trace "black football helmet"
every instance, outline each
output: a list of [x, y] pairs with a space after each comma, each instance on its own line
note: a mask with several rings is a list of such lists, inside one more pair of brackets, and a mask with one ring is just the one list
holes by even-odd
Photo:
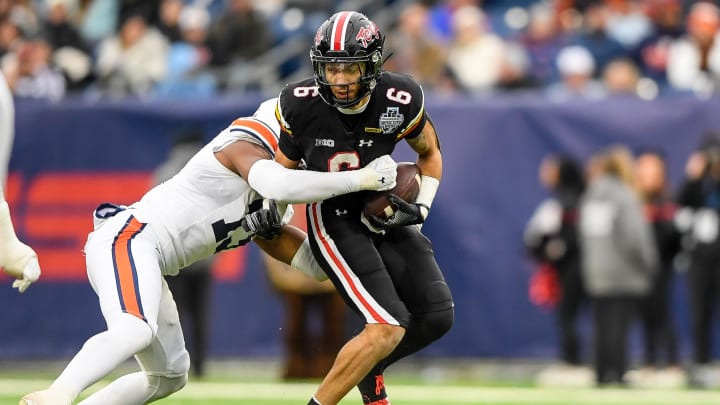
[[[381, 76], [382, 56], [384, 36], [374, 22], [362, 13], [351, 11], [343, 11], [333, 15], [321, 25], [317, 31], [310, 53], [315, 79], [319, 89], [319, 94], [326, 103], [335, 107], [352, 107], [373, 90]], [[362, 75], [358, 82], [349, 84], [360, 84], [360, 90], [357, 98], [351, 99], [336, 99], [333, 95], [330, 84], [325, 76], [325, 67], [326, 63], [357, 63], [361, 65]]]

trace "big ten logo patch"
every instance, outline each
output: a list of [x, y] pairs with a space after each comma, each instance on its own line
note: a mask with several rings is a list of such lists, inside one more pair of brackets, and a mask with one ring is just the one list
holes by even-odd
[[[41, 281], [85, 281], [87, 277], [83, 250], [87, 237], [93, 226], [92, 213], [99, 203], [110, 202], [121, 204], [130, 204], [140, 199], [152, 185], [152, 175], [148, 172], [44, 172], [32, 178], [23, 178], [19, 173], [11, 173], [8, 179], [6, 196], [15, 230], [20, 239], [36, 250], [42, 270]], [[242, 279], [246, 265], [246, 248], [240, 248], [220, 253], [214, 263], [213, 272], [215, 279], [229, 281]], [[0, 277], [7, 278], [2, 272]]]

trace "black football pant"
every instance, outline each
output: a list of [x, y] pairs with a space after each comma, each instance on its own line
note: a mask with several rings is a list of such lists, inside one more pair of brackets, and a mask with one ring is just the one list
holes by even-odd
[[[404, 227], [391, 233], [377, 246], [391, 274], [405, 274], [411, 277], [416, 270], [426, 268], [427, 274], [424, 278], [420, 277], [405, 283], [400, 282], [400, 293], [407, 305], [410, 313], [410, 320], [404, 337], [394, 351], [378, 364], [371, 375], [379, 374], [389, 365], [402, 358], [418, 351], [444, 335], [451, 327], [454, 319], [453, 304], [450, 292], [435, 261], [430, 241], [413, 227]], [[410, 239], [415, 243], [404, 243]], [[425, 247], [418, 250], [417, 245]]]
[[378, 364], [369, 377], [373, 378], [389, 365], [401, 358], [416, 352], [442, 336], [451, 328], [453, 321], [453, 303], [450, 291], [436, 262], [430, 241], [413, 226], [401, 227], [382, 235], [372, 233], [359, 221], [360, 213], [346, 208], [322, 203], [308, 204], [308, 231], [314, 255], [350, 307], [363, 318], [366, 323], [385, 323], [403, 326], [406, 330], [405, 336], [393, 352]]

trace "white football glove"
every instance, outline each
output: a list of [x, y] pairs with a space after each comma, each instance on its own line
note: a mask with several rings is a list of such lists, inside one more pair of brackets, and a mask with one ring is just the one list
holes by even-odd
[[357, 171], [360, 176], [360, 186], [362, 190], [381, 191], [389, 190], [396, 186], [397, 164], [389, 155], [384, 155], [375, 159], [361, 169]]
[[41, 273], [36, 253], [33, 249], [18, 240], [13, 228], [9, 213], [9, 209], [6, 201], [0, 201], [0, 264], [7, 273], [17, 279], [13, 282], [13, 287], [18, 289], [22, 294], [33, 282], [37, 281]]
[[15, 246], [10, 257], [3, 258], [3, 267], [7, 273], [17, 278], [12, 284], [13, 288], [17, 288], [21, 294], [33, 283], [39, 279], [41, 272], [37, 256], [33, 249], [19, 241]]
[[[37, 281], [40, 277], [40, 264], [37, 259], [37, 255], [33, 249], [24, 244], [20, 244], [24, 247], [23, 257], [14, 263], [25, 263], [19, 266], [20, 270], [20, 277], [14, 276], [18, 279], [13, 282], [13, 288], [17, 288], [20, 293], [25, 292], [31, 284]], [[10, 273], [7, 266], [3, 267]]]

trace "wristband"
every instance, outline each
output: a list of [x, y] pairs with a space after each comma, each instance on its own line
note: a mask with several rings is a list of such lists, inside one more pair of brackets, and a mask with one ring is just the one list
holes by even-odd
[[421, 175], [421, 182], [419, 190], [418, 195], [415, 202], [420, 205], [425, 207], [429, 210], [435, 197], [437, 190], [439, 186], [439, 180], [433, 177], [425, 175]]
[[430, 208], [428, 205], [421, 203], [415, 203], [416, 205], [420, 207], [420, 212], [423, 219], [424, 220], [426, 219], [429, 214]]

